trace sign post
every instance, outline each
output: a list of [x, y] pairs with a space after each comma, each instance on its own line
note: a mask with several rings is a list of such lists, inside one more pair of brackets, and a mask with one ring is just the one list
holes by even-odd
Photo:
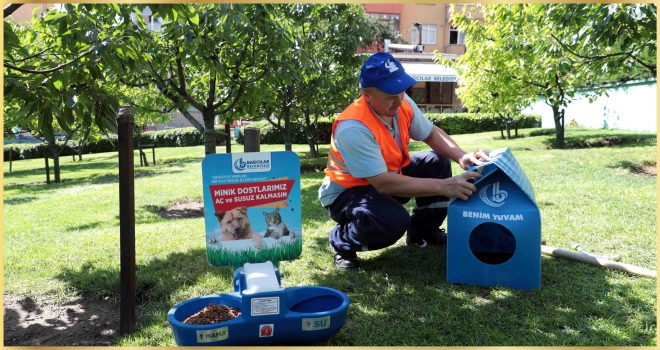
[[118, 131], [119, 184], [119, 198], [120, 206], [119, 210], [120, 222], [120, 334], [125, 335], [135, 331], [135, 292], [136, 288], [135, 277], [135, 216], [134, 193], [134, 174], [133, 151], [134, 147], [133, 136], [134, 112], [133, 107], [120, 107], [117, 117]]

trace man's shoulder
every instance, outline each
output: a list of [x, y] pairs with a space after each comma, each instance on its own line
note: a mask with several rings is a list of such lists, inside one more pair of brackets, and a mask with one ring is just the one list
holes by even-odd
[[358, 120], [350, 119], [346, 120], [339, 120], [336, 127], [335, 132], [337, 134], [346, 130], [360, 131], [365, 130], [369, 132], [371, 132], [366, 125], [362, 122]]

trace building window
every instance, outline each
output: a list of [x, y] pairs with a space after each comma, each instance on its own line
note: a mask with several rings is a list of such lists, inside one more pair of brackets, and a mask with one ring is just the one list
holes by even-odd
[[416, 87], [412, 88], [412, 96], [410, 96], [416, 104], [424, 104], [428, 103], [428, 93], [426, 88], [424, 87]]
[[[424, 25], [424, 23], [421, 27], [422, 35], [422, 44], [428, 44], [432, 45], [436, 44], [436, 40], [437, 26], [435, 25]], [[412, 32], [412, 43], [416, 44], [419, 43], [419, 40], [417, 28], [413, 25]]]
[[390, 21], [392, 28], [393, 31], [400, 32], [399, 21], [400, 16], [397, 14], [393, 14], [391, 15], [390, 16]]
[[456, 28], [454, 26], [450, 26], [450, 35], [449, 44], [460, 45], [464, 45], [465, 43], [465, 33], [461, 32]]
[[400, 31], [399, 25], [400, 15], [398, 14], [373, 13], [367, 13], [367, 15], [372, 16], [377, 18], [381, 21], [388, 22], [390, 22], [392, 30], [398, 32]]

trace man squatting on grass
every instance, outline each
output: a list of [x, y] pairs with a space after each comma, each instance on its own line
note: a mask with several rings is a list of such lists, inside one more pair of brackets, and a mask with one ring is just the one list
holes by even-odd
[[[380, 249], [395, 244], [407, 230], [406, 244], [422, 246], [446, 244], [446, 235], [439, 228], [445, 219], [450, 198], [466, 199], [477, 189], [468, 179], [482, 177], [478, 172], [468, 172], [452, 177], [450, 159], [456, 161], [466, 171], [471, 164], [480, 165], [484, 163], [478, 159], [491, 160], [484, 149], [467, 154], [441, 129], [433, 125], [404, 91], [417, 82], [404, 71], [402, 64], [389, 53], [379, 52], [371, 56], [361, 68], [359, 80], [363, 95], [348, 107], [333, 123], [330, 149], [324, 179], [319, 191], [319, 199], [337, 225], [330, 232], [329, 241], [334, 254], [334, 262], [337, 268], [356, 268], [361, 265], [356, 252]], [[427, 143], [432, 150], [409, 155], [408, 146], [411, 139]], [[403, 206], [413, 197], [417, 200], [411, 216]]]

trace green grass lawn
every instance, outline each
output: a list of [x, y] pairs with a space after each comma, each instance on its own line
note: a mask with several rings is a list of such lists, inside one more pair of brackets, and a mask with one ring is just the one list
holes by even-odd
[[[541, 289], [529, 292], [500, 287], [493, 288], [446, 283], [446, 250], [406, 247], [404, 237], [393, 247], [361, 254], [364, 267], [357, 271], [335, 270], [326, 236], [334, 224], [316, 198], [326, 158], [309, 159], [307, 145], [293, 145], [302, 160], [301, 190], [303, 234], [303, 252], [298, 260], [279, 264], [284, 287], [314, 285], [331, 287], [347, 293], [351, 302], [345, 327], [333, 337], [313, 345], [349, 346], [386, 345], [512, 346], [569, 345], [590, 346], [656, 345], [656, 279], [547, 256], [542, 257]], [[656, 270], [656, 178], [637, 173], [644, 164], [656, 165], [656, 134], [567, 128], [567, 143], [580, 149], [550, 149], [554, 135], [530, 136], [531, 129], [519, 130], [523, 138], [501, 141], [499, 131], [453, 137], [466, 151], [509, 147], [533, 184], [542, 219], [542, 235], [550, 246], [571, 251], [573, 242], [598, 255], [620, 255], [621, 262]], [[77, 293], [119, 300], [119, 206], [117, 153], [85, 154], [82, 162], [73, 162], [70, 157], [61, 157], [62, 183], [46, 185], [44, 159], [15, 161], [9, 173], [9, 162], [4, 162], [4, 295], [56, 296], [63, 299]], [[139, 167], [139, 159], [135, 156], [135, 219], [138, 304], [138, 331], [121, 339], [117, 346], [176, 346], [166, 319], [167, 311], [176, 304], [195, 297], [233, 291], [231, 269], [211, 267], [206, 260], [204, 219], [162, 219], [157, 212], [177, 202], [202, 200], [201, 162], [204, 154], [203, 146], [184, 148], [156, 148], [156, 166]], [[624, 140], [622, 145], [588, 148], [605, 140]], [[284, 146], [261, 145], [261, 151], [282, 151]], [[411, 152], [426, 150], [424, 143], [413, 142]], [[233, 145], [233, 152], [242, 152], [242, 145]], [[321, 153], [327, 154], [327, 146], [321, 146]], [[454, 164], [454, 173], [462, 172]]]

